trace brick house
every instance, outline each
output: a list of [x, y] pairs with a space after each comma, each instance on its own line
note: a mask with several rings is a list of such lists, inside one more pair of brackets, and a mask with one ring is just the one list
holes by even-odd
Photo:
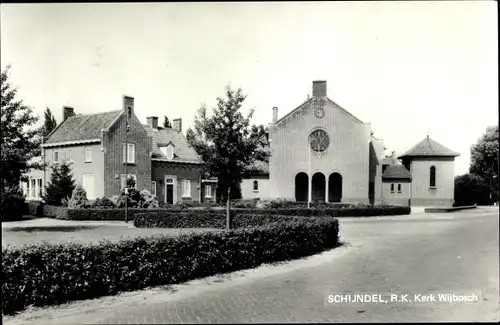
[[244, 199], [250, 199], [255, 197], [296, 201], [314, 201], [389, 204], [421, 206], [451, 206], [454, 201], [454, 157], [459, 155], [428, 137], [416, 145], [402, 156], [397, 157], [394, 151], [389, 158], [384, 155], [384, 141], [374, 137], [370, 123], [364, 122], [327, 97], [327, 81], [313, 81], [313, 96], [278, 120], [278, 108], [273, 108], [272, 121], [269, 125], [270, 156], [269, 163], [259, 169], [263, 172], [245, 175], [242, 185], [242, 194]]
[[50, 180], [51, 166], [65, 161], [69, 163], [75, 181], [85, 188], [89, 200], [104, 196], [109, 197], [119, 194], [126, 183], [125, 173], [136, 180], [136, 187], [141, 190], [146, 189], [157, 196], [160, 202], [174, 203], [180, 201], [212, 201], [215, 197], [215, 183], [211, 180], [202, 180], [200, 176], [201, 161], [182, 133], [182, 119], [173, 120], [173, 128], [169, 129], [158, 127], [158, 117], [147, 117], [147, 124], [142, 124], [135, 114], [133, 97], [123, 96], [121, 110], [87, 115], [76, 115], [72, 107], [63, 107], [63, 121], [50, 133], [42, 146], [42, 156], [37, 158], [47, 163], [48, 167], [42, 171], [33, 170], [28, 173], [28, 182], [21, 185], [28, 200], [41, 200], [40, 194]]

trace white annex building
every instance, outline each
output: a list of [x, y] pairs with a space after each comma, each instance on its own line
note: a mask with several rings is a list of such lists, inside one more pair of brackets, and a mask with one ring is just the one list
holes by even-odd
[[270, 155], [269, 164], [262, 165], [259, 172], [246, 175], [242, 185], [242, 198], [281, 199], [296, 201], [314, 201], [386, 204], [421, 206], [451, 206], [454, 201], [454, 158], [459, 155], [433, 140], [427, 137], [401, 156], [396, 156], [395, 152], [385, 157], [383, 140], [373, 137], [370, 123], [365, 123], [328, 98], [326, 81], [313, 81], [313, 96], [286, 115], [278, 119], [278, 109], [273, 107], [273, 119], [269, 126]]

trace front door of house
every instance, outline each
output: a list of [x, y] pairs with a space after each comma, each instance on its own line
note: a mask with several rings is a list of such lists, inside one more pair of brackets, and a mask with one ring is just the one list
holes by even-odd
[[176, 203], [175, 187], [176, 181], [176, 177], [174, 176], [168, 175], [166, 176], [165, 177], [165, 202], [168, 204], [174, 204], [175, 201]]
[[173, 184], [167, 184], [166, 189], [166, 202], [169, 204], [173, 204], [173, 192], [174, 194], [173, 187], [174, 187]]

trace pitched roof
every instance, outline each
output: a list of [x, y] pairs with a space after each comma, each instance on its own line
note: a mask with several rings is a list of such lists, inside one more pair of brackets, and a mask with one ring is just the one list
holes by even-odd
[[383, 173], [382, 178], [387, 179], [410, 179], [411, 177], [410, 173], [407, 168], [403, 165], [391, 165], [387, 166]]
[[86, 115], [81, 115], [70, 117], [64, 121], [50, 134], [48, 139], [45, 142], [45, 144], [83, 140], [99, 139], [101, 136], [101, 129], [108, 128], [113, 121], [119, 116], [122, 111], [120, 110], [115, 111]]
[[156, 130], [148, 125], [143, 125], [148, 135], [152, 137], [153, 158], [167, 160], [167, 157], [160, 151], [160, 146], [166, 146], [171, 142], [174, 147], [174, 158], [168, 161], [176, 162], [195, 163], [200, 163], [202, 162], [200, 158], [193, 148], [189, 145], [188, 141], [182, 133], [170, 128], [165, 128]]
[[[315, 98], [311, 97], [294, 109], [275, 122], [275, 125], [277, 125], [288, 117], [294, 114], [294, 113], [300, 109], [304, 108], [304, 107], [312, 102], [314, 102]], [[345, 109], [327, 97], [326, 100], [354, 119], [355, 120], [360, 123], [363, 124], [363, 122], [358, 118], [353, 115]]]
[[398, 159], [405, 157], [429, 157], [433, 156], [434, 157], [438, 156], [443, 157], [454, 157], [459, 156], [459, 153], [454, 152], [437, 142], [431, 139], [427, 136], [427, 137], [409, 150], [404, 154], [398, 157]]

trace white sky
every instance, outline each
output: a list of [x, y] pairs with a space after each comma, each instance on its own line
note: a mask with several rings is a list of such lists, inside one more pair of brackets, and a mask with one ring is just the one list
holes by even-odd
[[255, 108], [254, 124], [271, 122], [272, 106], [279, 106], [279, 118], [301, 104], [312, 91], [312, 80], [327, 80], [329, 97], [364, 122], [371, 122], [376, 136], [385, 140], [388, 155], [394, 149], [399, 155], [422, 140], [430, 129], [430, 137], [462, 155], [456, 161], [455, 174], [467, 173], [470, 147], [483, 134], [487, 126], [498, 124], [498, 60], [497, 3], [493, 1], [462, 1], [358, 2], [201, 3], [97, 4], [1, 4], [1, 67], [12, 63], [11, 80], [19, 89], [18, 95], [42, 117], [45, 107], [50, 107], [60, 123], [63, 105], [73, 106], [76, 112], [85, 114], [120, 109], [122, 94], [135, 97], [136, 114], [145, 123], [147, 115], [168, 116], [170, 120], [182, 117], [184, 130], [191, 125], [198, 108], [205, 102], [210, 109], [229, 83], [247, 93], [246, 108]]

